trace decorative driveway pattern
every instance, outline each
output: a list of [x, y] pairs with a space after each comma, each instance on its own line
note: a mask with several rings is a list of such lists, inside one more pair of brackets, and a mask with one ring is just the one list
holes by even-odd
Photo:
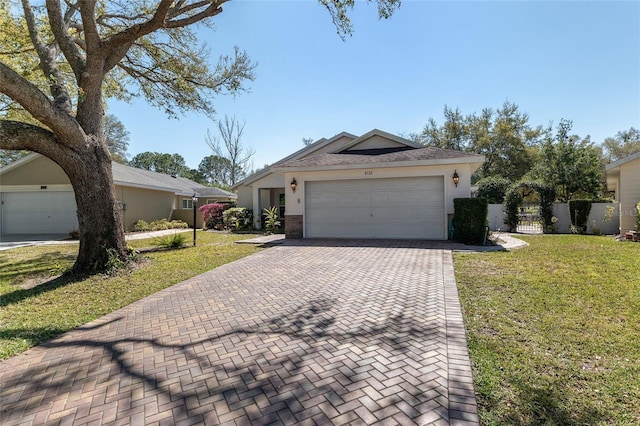
[[2, 424], [207, 424], [478, 424], [469, 359], [450, 251], [432, 248], [428, 242], [386, 241], [299, 241], [271, 248], [193, 278], [141, 300], [0, 364], [0, 419]]

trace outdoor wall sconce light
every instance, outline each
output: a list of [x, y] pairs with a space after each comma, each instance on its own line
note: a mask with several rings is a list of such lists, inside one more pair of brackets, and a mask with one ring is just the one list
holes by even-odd
[[290, 184], [292, 191], [295, 193], [297, 186], [297, 182], [295, 178], [294, 177]]
[[456, 170], [454, 170], [454, 173], [452, 177], [453, 182], [457, 188], [460, 179], [458, 174]]

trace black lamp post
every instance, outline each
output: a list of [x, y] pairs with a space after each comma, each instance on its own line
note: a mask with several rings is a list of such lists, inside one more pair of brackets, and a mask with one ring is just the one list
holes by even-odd
[[193, 211], [193, 245], [195, 248], [196, 244], [196, 214], [197, 204], [198, 198], [195, 192], [194, 193], [192, 197]]

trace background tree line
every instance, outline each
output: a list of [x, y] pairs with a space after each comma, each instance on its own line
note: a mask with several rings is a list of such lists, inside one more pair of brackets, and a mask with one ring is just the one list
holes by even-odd
[[[148, 151], [136, 154], [130, 160], [128, 150], [130, 139], [130, 134], [119, 119], [114, 114], [105, 114], [104, 119], [104, 128], [106, 143], [114, 161], [142, 169], [189, 179], [204, 185], [217, 186], [226, 189], [247, 176], [251, 165], [250, 161], [255, 151], [251, 148], [245, 147], [241, 141], [245, 124], [240, 122], [234, 117], [226, 117], [217, 123], [217, 134], [207, 131], [205, 141], [212, 151], [212, 155], [207, 156], [202, 159], [197, 168], [190, 168], [182, 155]], [[0, 150], [0, 165], [6, 165], [28, 154], [30, 151], [16, 151]]]
[[640, 151], [640, 131], [632, 127], [606, 139], [600, 144], [593, 143], [588, 135], [584, 138], [571, 133], [572, 121], [563, 119], [554, 127], [550, 124], [546, 126], [530, 124], [529, 117], [514, 103], [507, 101], [498, 109], [485, 108], [479, 113], [464, 114], [457, 108], [453, 109], [445, 105], [443, 112], [444, 119], [441, 124], [430, 117], [421, 132], [409, 134], [410, 138], [423, 145], [485, 155], [486, 161], [472, 176], [472, 183], [479, 185], [483, 196], [487, 196], [494, 202], [501, 202], [501, 198], [510, 185], [521, 180], [538, 181], [554, 187], [560, 202], [581, 197], [602, 198], [605, 187], [604, 168], [606, 164], [626, 157]]

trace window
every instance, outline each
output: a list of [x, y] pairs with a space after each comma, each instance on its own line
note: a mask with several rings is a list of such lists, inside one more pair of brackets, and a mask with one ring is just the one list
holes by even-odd
[[285, 194], [283, 193], [281, 194], [279, 194], [279, 216], [280, 218], [284, 218], [285, 214]]
[[191, 199], [183, 199], [182, 202], [182, 208], [185, 209], [192, 209], [193, 207], [193, 200]]

